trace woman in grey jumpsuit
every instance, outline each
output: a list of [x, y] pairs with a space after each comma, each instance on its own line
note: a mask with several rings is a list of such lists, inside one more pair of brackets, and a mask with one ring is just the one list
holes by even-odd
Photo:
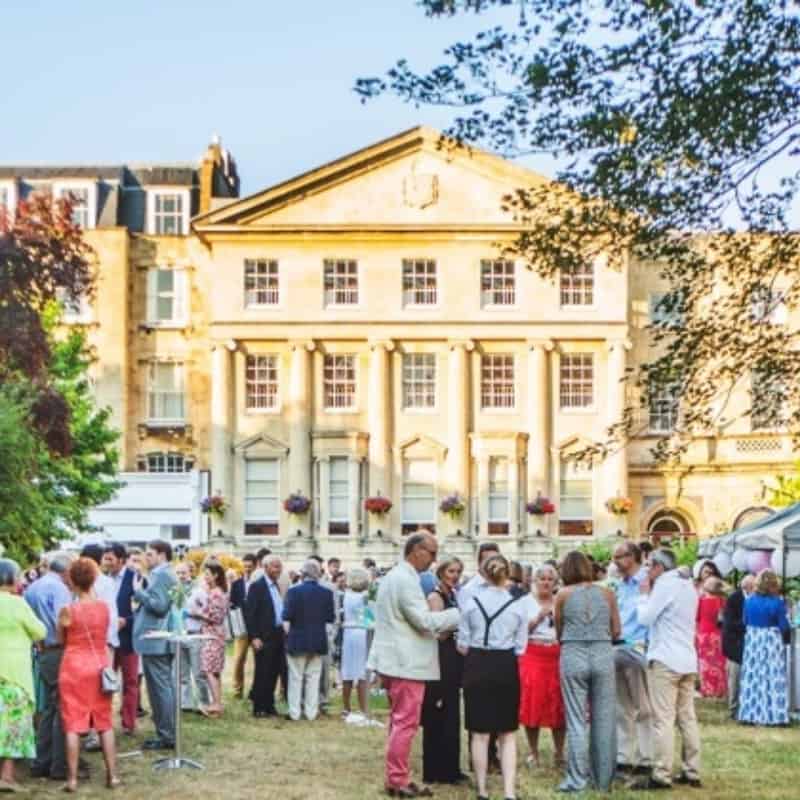
[[[619, 610], [613, 592], [593, 584], [591, 564], [583, 553], [572, 551], [566, 557], [560, 570], [565, 588], [557, 593], [554, 610], [557, 634], [561, 643], [561, 683], [566, 713], [568, 752], [567, 775], [558, 788], [558, 792], [581, 792], [591, 783], [598, 791], [609, 791], [614, 776], [616, 761], [616, 700], [614, 659], [612, 641], [620, 636]], [[590, 724], [586, 723], [587, 708], [590, 712]]]

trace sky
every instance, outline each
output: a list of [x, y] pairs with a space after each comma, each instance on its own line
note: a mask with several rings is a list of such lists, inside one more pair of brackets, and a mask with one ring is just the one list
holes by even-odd
[[419, 109], [389, 96], [363, 105], [352, 90], [357, 77], [381, 74], [403, 55], [422, 68], [437, 62], [445, 45], [487, 25], [486, 17], [451, 20], [427, 20], [414, 0], [227, 0], [213, 3], [206, 0], [141, 0], [126, 4], [95, 0], [0, 0], [0, 49], [6, 69], [0, 107], [0, 164], [82, 163], [113, 164], [147, 161], [197, 161], [214, 133], [237, 160], [244, 196], [421, 123], [446, 128], [453, 110]]

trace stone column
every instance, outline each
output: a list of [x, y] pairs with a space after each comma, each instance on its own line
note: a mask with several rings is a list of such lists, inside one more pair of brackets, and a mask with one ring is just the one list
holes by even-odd
[[[362, 532], [359, 529], [359, 523], [361, 515], [360, 496], [361, 459], [352, 455], [348, 460], [349, 505], [349, 510], [348, 514], [350, 529], [350, 536], [354, 539], [360, 536]], [[387, 469], [385, 474], [389, 474]]]
[[323, 456], [318, 458], [319, 468], [319, 506], [318, 513], [320, 538], [327, 538], [329, 534], [330, 507], [329, 500], [330, 468], [330, 461], [328, 456]]
[[488, 534], [489, 498], [489, 456], [482, 454], [478, 456], [477, 465], [477, 484], [479, 527], [479, 537], [484, 539]]
[[459, 492], [465, 503], [465, 510], [460, 520], [447, 520], [448, 532], [453, 533], [459, 529], [466, 531], [470, 529], [470, 475], [469, 440], [472, 395], [468, 365], [469, 353], [473, 351], [475, 346], [473, 340], [449, 341], [447, 400], [447, 443], [448, 447], [445, 466], [445, 493]]
[[390, 388], [391, 382], [389, 353], [394, 350], [394, 343], [390, 340], [377, 340], [370, 342], [368, 409], [369, 439], [369, 495], [373, 496], [379, 493], [384, 496], [391, 497], [391, 474], [389, 450], [391, 435], [391, 421], [393, 410]]
[[[299, 491], [311, 499], [311, 355], [315, 348], [314, 342], [309, 340], [290, 341], [291, 360], [287, 414], [289, 426], [289, 485], [283, 496]], [[304, 535], [308, 535], [310, 526], [310, 515], [305, 515], [296, 519], [297, 525], [292, 528], [301, 530]]]
[[[626, 354], [632, 344], [626, 339], [608, 341], [608, 367], [607, 378], [608, 382], [606, 427], [621, 423], [624, 412], [626, 392], [624, 379], [626, 372]], [[628, 471], [626, 442], [622, 442], [607, 458], [604, 467], [606, 493], [602, 502], [617, 495], [628, 497]], [[620, 529], [624, 536], [627, 532], [627, 516], [611, 516], [604, 507], [610, 534]]]
[[[528, 342], [526, 425], [528, 430], [527, 471], [526, 481], [527, 489], [526, 502], [533, 501], [539, 493], [551, 499], [551, 450], [552, 444], [551, 417], [550, 353], [554, 352], [554, 343], [549, 340], [534, 340]], [[528, 535], [534, 535], [537, 529], [548, 535], [549, 515], [541, 518], [526, 514]]]
[[[211, 383], [211, 460], [212, 484], [209, 488], [211, 492], [220, 492], [229, 502], [233, 496], [232, 473], [232, 412], [233, 384], [232, 363], [236, 342], [217, 342], [213, 347], [212, 356]], [[213, 523], [215, 528], [228, 533], [230, 514], [220, 519], [215, 519]]]
[[513, 456], [509, 458], [508, 467], [509, 516], [509, 534], [516, 542], [519, 532], [520, 485], [519, 472], [519, 462], [516, 451]]

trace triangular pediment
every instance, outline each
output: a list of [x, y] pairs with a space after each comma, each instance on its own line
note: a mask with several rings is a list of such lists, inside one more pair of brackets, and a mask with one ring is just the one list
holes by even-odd
[[442, 461], [446, 456], [447, 452], [447, 447], [433, 438], [423, 434], [417, 434], [402, 441], [397, 444], [397, 450], [403, 457], [434, 457]]
[[546, 179], [511, 162], [482, 151], [449, 146], [438, 132], [425, 128], [415, 128], [197, 218], [192, 223], [201, 235], [235, 230], [328, 229], [357, 226], [428, 227], [432, 226], [489, 227], [514, 226], [512, 216], [502, 209], [503, 197], [518, 188], [543, 183]]
[[240, 442], [233, 447], [234, 451], [243, 453], [246, 458], [271, 457], [280, 457], [288, 454], [289, 448], [287, 444], [264, 433], [259, 433]]

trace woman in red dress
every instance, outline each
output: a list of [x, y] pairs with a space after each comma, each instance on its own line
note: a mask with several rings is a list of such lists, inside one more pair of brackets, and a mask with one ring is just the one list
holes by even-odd
[[534, 583], [531, 593], [519, 601], [526, 608], [529, 622], [529, 641], [526, 651], [519, 659], [520, 689], [520, 702], [519, 719], [526, 731], [530, 749], [526, 764], [531, 767], [539, 767], [538, 741], [540, 728], [550, 728], [553, 736], [556, 766], [560, 766], [564, 760], [565, 728], [565, 715], [560, 682], [560, 646], [557, 639], [553, 616], [554, 599], [558, 576], [556, 571], [551, 565], [543, 565], [534, 572]]
[[209, 561], [205, 566], [204, 572], [207, 594], [206, 606], [202, 615], [198, 615], [202, 621], [202, 634], [213, 637], [203, 642], [200, 657], [201, 670], [205, 677], [211, 694], [211, 703], [200, 711], [207, 716], [216, 717], [221, 716], [223, 709], [222, 702], [221, 675], [224, 669], [225, 645], [225, 628], [224, 623], [228, 609], [227, 583], [224, 568], [217, 562]]
[[61, 610], [58, 620], [59, 636], [65, 647], [59, 673], [59, 692], [62, 723], [65, 735], [68, 776], [64, 791], [76, 792], [80, 735], [94, 728], [99, 734], [106, 768], [107, 786], [112, 789], [120, 784], [116, 771], [116, 758], [112, 714], [112, 695], [102, 691], [101, 670], [111, 664], [106, 642], [109, 623], [109, 612], [106, 604], [96, 599], [93, 587], [99, 569], [94, 561], [88, 558], [79, 558], [70, 566], [69, 577], [76, 601]]
[[705, 579], [702, 588], [697, 611], [697, 624], [696, 641], [699, 666], [700, 692], [703, 697], [726, 698], [727, 692], [726, 659], [722, 650], [722, 634], [720, 620], [725, 604], [724, 584], [719, 578], [711, 576]]

